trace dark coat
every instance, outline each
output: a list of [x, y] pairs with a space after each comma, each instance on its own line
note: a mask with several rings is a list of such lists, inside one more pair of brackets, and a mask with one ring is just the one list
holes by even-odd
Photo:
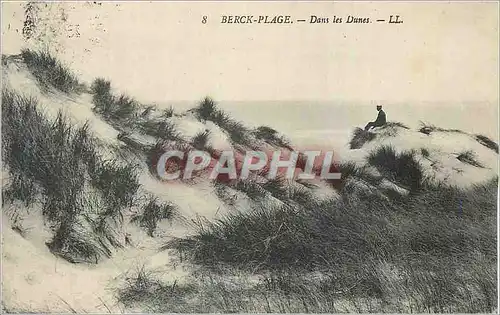
[[386, 115], [384, 111], [382, 110], [381, 109], [378, 113], [378, 115], [376, 121], [374, 122], [375, 126], [381, 126], [386, 124]]

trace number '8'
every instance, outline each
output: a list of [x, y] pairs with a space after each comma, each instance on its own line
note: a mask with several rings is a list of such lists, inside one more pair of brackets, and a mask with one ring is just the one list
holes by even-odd
[[202, 23], [205, 24], [207, 23], [207, 16], [203, 16], [202, 19]]

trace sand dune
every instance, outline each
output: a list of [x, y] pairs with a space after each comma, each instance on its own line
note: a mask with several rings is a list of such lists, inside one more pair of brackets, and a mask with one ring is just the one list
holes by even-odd
[[[115, 251], [112, 257], [94, 266], [72, 264], [50, 253], [45, 244], [51, 237], [52, 233], [40, 213], [41, 204], [35, 204], [29, 212], [22, 205], [15, 203], [5, 208], [2, 221], [3, 241], [3, 307], [10, 311], [65, 312], [122, 312], [126, 310], [115, 301], [114, 290], [128, 273], [142, 265], [151, 270], [159, 270], [166, 281], [186, 281], [189, 273], [169, 252], [156, 250], [168, 240], [195, 234], [200, 222], [209, 222], [222, 218], [229, 213], [249, 209], [251, 201], [233, 189], [233, 196], [239, 196], [231, 206], [221, 200], [208, 180], [202, 178], [195, 183], [165, 183], [152, 176], [142, 160], [135, 160], [140, 166], [139, 180], [142, 194], [151, 194], [165, 201], [173, 201], [179, 209], [177, 218], [171, 222], [159, 223], [157, 237], [151, 238], [142, 230], [131, 223], [123, 226], [133, 245]], [[483, 182], [498, 173], [498, 153], [478, 142], [474, 135], [462, 132], [435, 131], [428, 135], [413, 129], [396, 127], [388, 131], [384, 128], [373, 131], [375, 139], [364, 144], [358, 149], [349, 149], [348, 137], [336, 138], [340, 162], [352, 161], [363, 166], [370, 151], [382, 145], [391, 145], [398, 151], [415, 150], [418, 162], [422, 165], [425, 175], [444, 183], [466, 187]], [[87, 92], [77, 95], [70, 95], [51, 89], [47, 92], [41, 90], [36, 80], [19, 58], [10, 57], [5, 59], [2, 74], [5, 87], [38, 98], [44, 112], [53, 119], [60, 109], [76, 124], [81, 125], [88, 120], [92, 132], [102, 143], [101, 153], [110, 158], [115, 156], [116, 147], [125, 147], [124, 143], [117, 139], [120, 132], [93, 111], [92, 95]], [[170, 119], [184, 138], [188, 139], [205, 130], [211, 131], [210, 143], [217, 149], [233, 148], [226, 132], [211, 121], [201, 122], [189, 112], [177, 112]], [[481, 167], [465, 163], [456, 157], [467, 150], [473, 151]], [[23, 218], [20, 222], [24, 235], [15, 232], [13, 218], [8, 215], [13, 210]], [[406, 195], [405, 189], [392, 182], [385, 180], [381, 187], [392, 187]], [[315, 189], [318, 197], [326, 191], [330, 197], [336, 195], [328, 188], [320, 187]], [[329, 137], [328, 130], [305, 136]], [[3, 185], [8, 185], [10, 179], [4, 169]], [[138, 209], [130, 209], [126, 217], [132, 216]], [[345, 134], [350, 135], [352, 130], [345, 130]], [[316, 145], [325, 147], [325, 141]], [[341, 146], [338, 139], [345, 139]]]

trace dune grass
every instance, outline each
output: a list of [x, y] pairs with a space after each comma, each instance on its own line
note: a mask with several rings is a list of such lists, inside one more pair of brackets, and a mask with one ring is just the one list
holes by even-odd
[[400, 133], [401, 129], [409, 130], [410, 128], [404, 124], [400, 122], [394, 121], [389, 121], [384, 125], [380, 127], [377, 127], [376, 130], [377, 137], [392, 137], [396, 136]]
[[47, 51], [35, 51], [27, 49], [23, 49], [21, 52], [21, 56], [29, 70], [35, 77], [44, 90], [51, 86], [65, 93], [76, 92], [81, 92], [85, 90], [85, 85], [79, 82], [75, 74], [65, 65]]
[[367, 162], [378, 169], [380, 173], [389, 179], [396, 182], [404, 187], [413, 191], [420, 189], [424, 180], [423, 169], [420, 163], [416, 159], [416, 153], [413, 151], [404, 151], [398, 154], [392, 146], [384, 145], [371, 151], [367, 158]]
[[153, 120], [148, 120], [140, 121], [136, 123], [137, 129], [147, 135], [157, 138], [165, 140], [178, 140], [182, 138], [180, 133], [176, 129], [176, 127], [173, 122], [166, 120], [160, 120], [157, 119]]
[[[282, 282], [299, 281], [293, 274], [303, 276], [309, 272], [321, 273], [321, 279], [314, 282], [324, 284], [321, 295], [309, 300], [307, 292], [316, 292], [312, 283], [303, 283], [302, 289], [288, 287], [288, 293], [292, 296], [305, 298], [301, 311], [315, 309], [321, 304], [323, 312], [338, 310], [325, 302], [327, 298], [333, 301], [359, 301], [365, 312], [372, 304], [372, 311], [439, 312], [491, 312], [496, 306], [496, 208], [497, 178], [469, 190], [444, 185], [427, 186], [415, 194], [395, 202], [376, 195], [369, 195], [354, 202], [333, 199], [303, 207], [277, 206], [256, 206], [249, 212], [229, 214], [221, 220], [199, 226], [197, 234], [167, 243], [165, 247], [177, 250], [183, 257], [193, 263], [212, 269], [228, 267], [253, 274], [262, 275], [272, 272], [284, 274]], [[255, 309], [247, 304], [242, 311]], [[237, 299], [230, 292], [229, 300]], [[284, 295], [280, 302], [287, 301]], [[232, 286], [240, 290], [242, 286]], [[190, 296], [183, 293], [179, 297]]]
[[[376, 270], [372, 271], [373, 275], [380, 278], [381, 286], [387, 285], [379, 295], [369, 296], [357, 295], [362, 285], [358, 279], [345, 289], [338, 284], [335, 272], [319, 276], [311, 273], [301, 274], [289, 271], [271, 272], [259, 275], [252, 282], [243, 274], [226, 270], [227, 277], [207, 272], [197, 272], [196, 278], [186, 283], [170, 282], [158, 280], [160, 275], [150, 271], [140, 271], [129, 276], [124, 287], [117, 292], [119, 301], [127, 307], [137, 307], [143, 311], [154, 313], [170, 312], [187, 313], [375, 313], [379, 312], [392, 313], [456, 312], [467, 309], [470, 313], [493, 311], [495, 305], [490, 303], [496, 298], [488, 295], [494, 275], [472, 266], [476, 276], [470, 278], [470, 284], [454, 276], [457, 270], [435, 274], [436, 262], [431, 260], [428, 265], [429, 272], [413, 272], [407, 276], [400, 270], [389, 264], [381, 262], [375, 266]], [[411, 263], [412, 268], [424, 269], [416, 263]], [[446, 287], [456, 282], [461, 287]], [[474, 290], [478, 290], [474, 296], [466, 296]], [[412, 286], [415, 290], [407, 290], [405, 286]], [[463, 287], [467, 288], [464, 293]]]
[[457, 159], [464, 163], [477, 167], [481, 168], [485, 167], [478, 161], [477, 162], [477, 157], [474, 151], [470, 150], [466, 150], [466, 151], [461, 152], [457, 155]]
[[194, 110], [195, 113], [199, 120], [204, 121], [210, 120], [228, 133], [229, 138], [233, 144], [238, 144], [246, 146], [252, 146], [253, 142], [251, 136], [251, 131], [240, 122], [233, 119], [227, 114], [217, 107], [217, 105], [215, 101], [209, 97], [205, 97]]
[[439, 132], [458, 133], [465, 134], [465, 132], [461, 130], [457, 129], [449, 129], [438, 127], [434, 125], [427, 123], [421, 121], [420, 124], [419, 132], [429, 135], [434, 132]]
[[409, 130], [409, 127], [402, 123], [394, 121], [388, 122], [384, 125], [376, 128], [376, 132], [366, 131], [358, 127], [354, 129], [353, 135], [349, 143], [350, 149], [358, 149], [364, 146], [363, 145], [372, 141], [378, 137], [394, 137], [399, 133], [401, 129]]
[[38, 101], [33, 98], [25, 97], [9, 90], [2, 90], [2, 157], [12, 179], [10, 185], [2, 192], [10, 201], [19, 199], [28, 205], [40, 199], [42, 213], [54, 231], [53, 239], [47, 244], [50, 250], [70, 261], [95, 263], [99, 258], [111, 256], [110, 246], [119, 245], [114, 236], [117, 225], [108, 221], [120, 221], [122, 208], [128, 206], [133, 194], [137, 191], [138, 184], [134, 173], [129, 166], [118, 165], [115, 161], [103, 161], [97, 153], [95, 140], [90, 132], [87, 123], [79, 127], [75, 126], [60, 112], [53, 121], [44, 116], [38, 107]]
[[128, 96], [123, 94], [117, 97], [112, 94], [110, 81], [103, 78], [96, 78], [91, 85], [91, 92], [93, 96], [94, 109], [106, 119], [112, 121], [118, 121], [123, 124], [126, 120], [132, 119], [138, 116], [139, 102]]
[[159, 117], [151, 118], [150, 115], [154, 110], [155, 106], [144, 106], [134, 99], [124, 94], [117, 96], [113, 95], [111, 88], [111, 82], [103, 78], [96, 78], [91, 86], [91, 91], [93, 95], [94, 110], [105, 118], [111, 124], [116, 128], [121, 131], [120, 136], [123, 141], [128, 145], [130, 145], [132, 150], [137, 153], [147, 153], [142, 146], [132, 142], [126, 135], [135, 132], [141, 133], [159, 139], [176, 141], [182, 138], [175, 125], [169, 118], [173, 116], [173, 108], [165, 109]]
[[191, 143], [193, 147], [197, 150], [206, 150], [207, 147], [209, 143], [210, 134], [210, 130], [206, 130], [198, 132], [193, 138], [192, 137]]
[[146, 229], [149, 236], [153, 237], [159, 221], [167, 219], [172, 219], [176, 211], [176, 209], [174, 205], [170, 203], [163, 203], [159, 202], [158, 198], [154, 197], [150, 197], [148, 202], [143, 206], [142, 213], [133, 217], [131, 221], [138, 224]]
[[162, 115], [163, 118], [169, 118], [173, 117], [174, 113], [174, 110], [172, 106], [171, 106], [168, 108], [163, 110]]
[[357, 181], [361, 181], [370, 185], [377, 186], [380, 182], [382, 178], [376, 174], [372, 172], [365, 166], [359, 166], [354, 162], [345, 162], [334, 165], [337, 172], [341, 173], [341, 179], [332, 179], [327, 181], [332, 187], [339, 191], [340, 191], [345, 187], [347, 180], [353, 179]]
[[364, 144], [369, 142], [375, 139], [376, 138], [376, 134], [368, 131], [366, 131], [360, 128], [356, 128], [353, 133], [353, 137], [351, 139], [349, 143], [350, 149], [357, 149], [361, 148]]
[[408, 126], [400, 122], [392, 121], [388, 122], [383, 126], [379, 128], [383, 128], [387, 127], [391, 128], [400, 128], [408, 130], [411, 129]]
[[135, 197], [140, 186], [136, 176], [136, 170], [134, 166], [128, 165], [120, 163], [115, 160], [108, 160], [106, 161], [101, 161], [93, 170], [91, 174], [91, 184], [98, 189], [104, 200], [106, 200], [106, 209], [103, 214], [119, 220], [121, 222], [123, 219], [121, 210], [127, 207], [131, 207], [133, 205]]
[[478, 134], [479, 135], [475, 135], [475, 137], [476, 141], [477, 141], [484, 146], [496, 152], [497, 153], [499, 152], [499, 148], [498, 144], [493, 141], [493, 140], [486, 136]]
[[262, 140], [271, 145], [288, 149], [293, 150], [291, 146], [290, 141], [286, 139], [282, 136], [280, 136], [276, 130], [268, 126], [260, 126], [251, 131], [256, 139]]
[[425, 158], [429, 158], [430, 154], [429, 149], [425, 148], [420, 148], [420, 152], [423, 157]]

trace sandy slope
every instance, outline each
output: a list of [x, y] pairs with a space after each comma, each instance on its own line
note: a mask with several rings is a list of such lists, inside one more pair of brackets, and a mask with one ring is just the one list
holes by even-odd
[[[134, 271], [142, 265], [156, 269], [170, 280], [180, 280], [185, 274], [181, 267], [175, 268], [169, 264], [169, 253], [156, 251], [170, 236], [182, 236], [192, 232], [193, 222], [203, 218], [212, 219], [225, 213], [226, 209], [213, 193], [206, 182], [193, 187], [183, 184], [167, 185], [156, 180], [146, 170], [139, 177], [142, 189], [166, 201], [174, 201], [181, 211], [182, 218], [172, 224], [168, 223], [160, 224], [160, 229], [166, 232], [158, 238], [150, 238], [143, 231], [132, 225], [126, 227], [134, 246], [116, 252], [112, 258], [95, 266], [73, 265], [51, 254], [44, 243], [50, 239], [51, 235], [40, 216], [32, 215], [40, 212], [39, 207], [31, 210], [29, 215], [22, 209], [18, 209], [24, 218], [22, 225], [28, 231], [24, 238], [11, 229], [11, 221], [5, 214], [2, 218], [3, 244], [3, 303], [7, 310], [66, 312], [71, 311], [70, 307], [79, 312], [108, 312], [108, 308], [113, 312], [121, 311], [113, 300], [113, 290], [107, 288], [118, 283], [128, 271]], [[119, 132], [92, 112], [91, 95], [85, 94], [72, 98], [54, 91], [47, 95], [42, 93], [38, 87], [34, 78], [21, 63], [12, 62], [2, 69], [3, 81], [4, 85], [25, 94], [37, 97], [45, 113], [54, 118], [60, 108], [78, 125], [88, 121], [93, 132], [107, 147], [122, 145], [116, 138]], [[179, 121], [180, 131], [187, 136], [192, 136], [200, 129], [214, 129], [214, 124], [205, 126], [189, 118], [184, 121]], [[214, 132], [216, 143], [222, 146], [227, 142], [223, 136]], [[111, 155], [113, 150], [100, 149], [101, 153]], [[7, 184], [8, 180], [3, 172], [3, 183]]]
[[[124, 228], [130, 234], [133, 246], [117, 251], [113, 257], [95, 266], [71, 264], [51, 254], [44, 244], [51, 236], [35, 205], [28, 216], [21, 205], [13, 204], [24, 215], [23, 228], [28, 229], [24, 236], [14, 231], [6, 208], [2, 217], [3, 244], [3, 285], [2, 289], [3, 303], [7, 310], [67, 312], [73, 309], [79, 312], [118, 312], [123, 311], [116, 303], [113, 297], [113, 288], [118, 285], [128, 271], [133, 271], [143, 264], [150, 268], [164, 271], [163, 275], [169, 279], [181, 281], [188, 273], [166, 252], [158, 252], [157, 248], [172, 236], [184, 236], [192, 232], [195, 222], [219, 218], [232, 209], [218, 199], [208, 181], [201, 181], [195, 185], [161, 183], [144, 170], [139, 176], [143, 191], [156, 195], [162, 200], [174, 202], [179, 208], [181, 217], [172, 223], [161, 223], [159, 237], [151, 238], [135, 226], [128, 225]], [[352, 160], [362, 163], [369, 150], [381, 144], [390, 144], [399, 150], [429, 148], [430, 158], [419, 157], [428, 173], [452, 184], [467, 185], [487, 179], [498, 172], [498, 154], [482, 146], [469, 135], [465, 134], [436, 132], [428, 136], [413, 130], [400, 130], [398, 135], [379, 138], [357, 150], [350, 150], [344, 144], [339, 155], [343, 160]], [[47, 114], [54, 116], [60, 108], [69, 115], [75, 123], [81, 124], [88, 120], [92, 130], [105, 146], [114, 147], [124, 145], [117, 140], [118, 131], [93, 113], [90, 95], [85, 93], [79, 96], [69, 97], [57, 92], [42, 94], [34, 79], [21, 62], [10, 61], [1, 71], [4, 84], [18, 91], [37, 97]], [[231, 147], [224, 133], [212, 123], [201, 123], [188, 114], [180, 114], [173, 118], [178, 129], [185, 137], [191, 137], [200, 131], [210, 130], [212, 144], [219, 149]], [[465, 164], [456, 159], [456, 154], [465, 149], [474, 150], [485, 168], [479, 168]], [[245, 209], [248, 201], [242, 198], [238, 208]]]
[[[489, 178], [494, 174], [498, 174], [498, 154], [477, 142], [473, 136], [465, 133], [447, 132], [435, 132], [428, 135], [412, 130], [399, 129], [397, 136], [382, 136], [364, 145], [361, 149], [351, 150], [345, 146], [339, 153], [340, 158], [347, 161], [352, 160], [362, 163], [370, 150], [381, 145], [392, 145], [397, 151], [410, 150], [415, 149], [418, 153], [421, 148], [427, 148], [430, 154], [428, 159], [419, 154], [419, 162], [422, 164], [427, 175], [433, 176], [437, 179], [453, 185], [466, 186], [483, 181]], [[480, 168], [464, 163], [457, 159], [458, 154], [466, 150], [471, 150], [476, 153], [478, 160], [485, 168]], [[380, 131], [374, 131], [374, 133], [380, 133]]]

